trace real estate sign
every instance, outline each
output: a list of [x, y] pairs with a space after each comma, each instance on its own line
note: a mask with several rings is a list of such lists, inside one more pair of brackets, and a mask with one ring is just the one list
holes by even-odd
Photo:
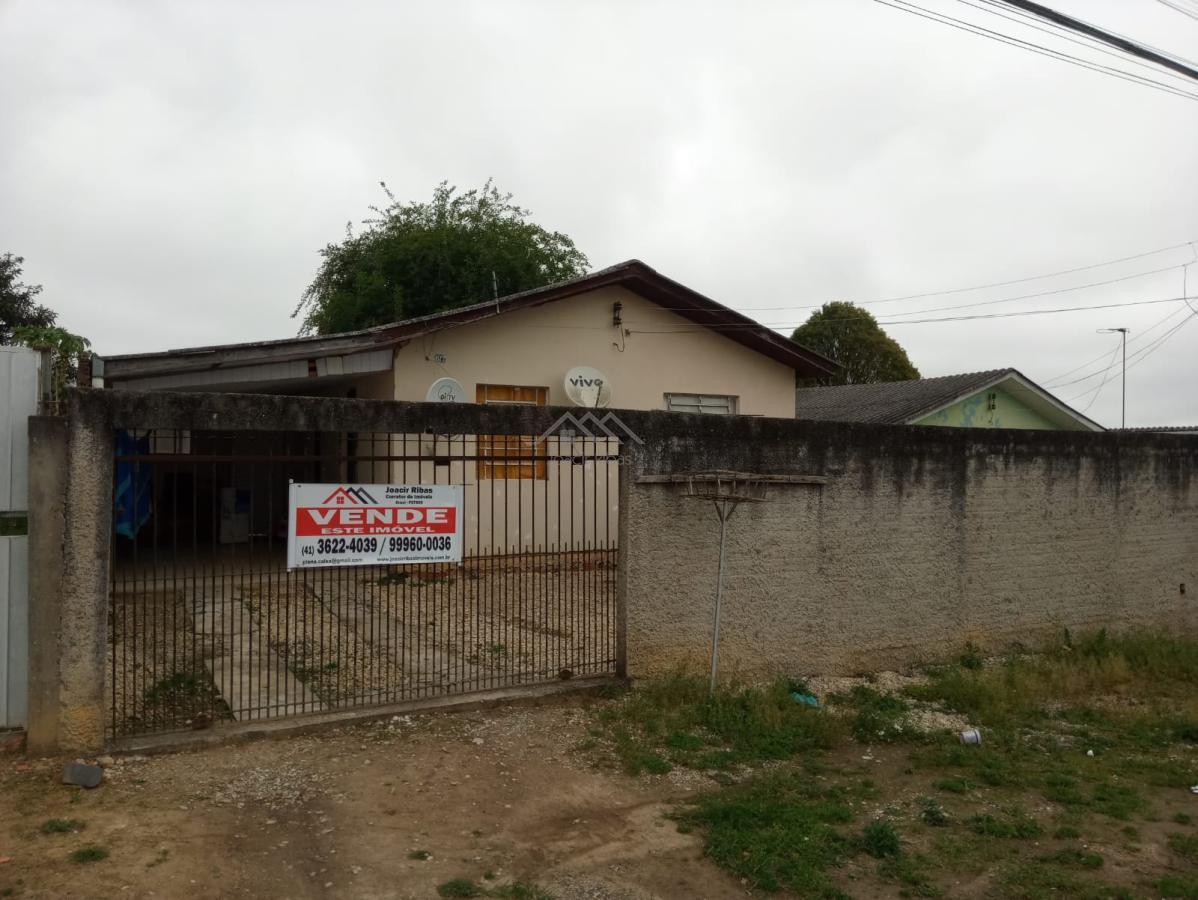
[[462, 559], [462, 487], [446, 485], [364, 484], [325, 484], [291, 483], [289, 489], [288, 568], [456, 562]]

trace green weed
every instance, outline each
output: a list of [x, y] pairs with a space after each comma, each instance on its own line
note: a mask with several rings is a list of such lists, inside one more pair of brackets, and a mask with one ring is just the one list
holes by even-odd
[[1040, 858], [1044, 861], [1077, 868], [1097, 869], [1102, 866], [1104, 861], [1102, 856], [1095, 852], [1083, 850], [1075, 847], [1066, 847], [1048, 856]]
[[850, 790], [822, 788], [804, 774], [794, 772], [761, 777], [700, 798], [681, 816], [682, 823], [703, 829], [707, 855], [755, 888], [771, 892], [787, 890], [805, 897], [831, 898], [843, 896], [827, 876], [826, 870], [839, 864], [851, 850], [850, 842], [833, 826], [847, 824], [853, 817]]
[[1167, 836], [1167, 846], [1173, 852], [1191, 862], [1198, 863], [1198, 835], [1190, 834], [1172, 833]]
[[949, 824], [950, 818], [940, 803], [931, 797], [922, 797], [919, 802], [920, 806], [920, 819], [926, 824], [935, 827], [944, 827]]
[[1042, 829], [1035, 819], [1017, 810], [1013, 810], [1004, 818], [999, 818], [989, 814], [976, 815], [967, 820], [969, 827], [977, 834], [992, 837], [1027, 839], [1037, 837], [1042, 833]]
[[468, 879], [455, 878], [438, 886], [437, 891], [439, 896], [447, 898], [474, 898], [484, 896], [483, 888]]
[[43, 834], [54, 834], [78, 832], [84, 828], [85, 824], [83, 821], [75, 819], [60, 819], [56, 818], [47, 820], [41, 825], [39, 830]]
[[1198, 876], [1178, 875], [1167, 875], [1156, 882], [1157, 889], [1163, 897], [1173, 900], [1198, 900]]
[[900, 853], [901, 845], [897, 832], [890, 821], [882, 819], [876, 819], [869, 822], [864, 828], [858, 842], [860, 849], [869, 855], [879, 859], [896, 856]]
[[722, 686], [710, 696], [706, 678], [679, 674], [647, 682], [599, 715], [606, 724], [625, 771], [668, 771], [671, 764], [700, 769], [727, 769], [741, 763], [771, 759], [786, 759], [798, 753], [830, 748], [840, 735], [840, 724], [821, 710], [797, 703], [790, 696], [790, 684], [783, 679], [764, 687]]
[[862, 743], [891, 742], [922, 736], [912, 730], [908, 721], [910, 706], [906, 700], [893, 694], [885, 694], [865, 685], [856, 685], [847, 693], [834, 695], [829, 699], [835, 703], [849, 706], [855, 710], [852, 728], [854, 737]]
[[86, 845], [73, 852], [70, 857], [74, 862], [82, 864], [96, 862], [106, 859], [109, 855], [109, 851], [102, 847], [95, 845]]

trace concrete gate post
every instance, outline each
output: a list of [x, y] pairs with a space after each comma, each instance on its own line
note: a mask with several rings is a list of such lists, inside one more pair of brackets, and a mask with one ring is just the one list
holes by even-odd
[[107, 621], [112, 514], [113, 433], [100, 405], [86, 405], [78, 394], [70, 399], [66, 417], [30, 417], [29, 508], [30, 654], [28, 745], [30, 753], [94, 751], [104, 746]]

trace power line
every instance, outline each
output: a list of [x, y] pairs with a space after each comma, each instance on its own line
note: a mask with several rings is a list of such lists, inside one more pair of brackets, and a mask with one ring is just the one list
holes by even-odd
[[944, 311], [985, 306], [1064, 293], [1117, 283], [1173, 270], [1180, 266], [1169, 266], [1164, 268], [1146, 271], [1116, 278], [1069, 287], [1021, 295], [1000, 299], [989, 300], [951, 306], [944, 306], [922, 310], [890, 313], [889, 315], [896, 316], [916, 315], [931, 312]]
[[1047, 21], [1053, 22], [1078, 33], [1086, 35], [1125, 52], [1173, 70], [1193, 80], [1198, 82], [1198, 71], [1171, 58], [1156, 52], [1137, 42], [1109, 32], [1083, 20], [1077, 19], [1029, 0], [1001, 0], [1004, 4], [1027, 11]]
[[[1172, 297], [1155, 299], [1049, 309], [1024, 310], [911, 320], [877, 320], [878, 325], [888, 326], [977, 320], [1028, 316], [1168, 303], [1177, 303], [1196, 298]], [[757, 330], [763, 327], [775, 329], [795, 329], [799, 324], [777, 322], [771, 323], [752, 323], [704, 324], [660, 329], [646, 328], [629, 328], [630, 332], [645, 334], [700, 333], [704, 331], [716, 331]], [[822, 322], [847, 322], [864, 320], [867, 316], [843, 316], [845, 317], [823, 318]], [[551, 328], [574, 328], [587, 326], [529, 326]], [[611, 326], [593, 326], [597, 329]]]
[[1066, 41], [1090, 50], [1096, 51], [1108, 56], [1143, 67], [1159, 75], [1166, 75], [1173, 78], [1186, 80], [1187, 76], [1171, 72], [1162, 72], [1158, 66], [1113, 50], [1106, 46], [1102, 46], [1096, 39], [1091, 38], [1087, 41], [1076, 36], [1067, 28], [1050, 22], [1044, 22], [1032, 14], [1016, 9], [1007, 9], [1002, 0], [979, 0], [986, 6], [980, 6], [973, 0], [958, 0], [958, 2], [998, 17]]
[[1172, 0], [1157, 0], [1162, 4], [1193, 19], [1198, 20], [1198, 9], [1192, 9], [1179, 3], [1172, 2]]
[[[1125, 371], [1129, 370], [1156, 351], [1182, 328], [1198, 317], [1198, 314], [1191, 314], [1171, 328], [1158, 338], [1135, 353], [1129, 361], [1115, 373], [1107, 377], [1103, 384]], [[1090, 393], [1091, 388], [1066, 401], [1070, 402]]]
[[[1056, 389], [1067, 387], [1086, 381], [1105, 373], [1098, 370], [1068, 381], [1060, 380], [1100, 360], [1105, 359], [1107, 355], [1105, 351], [1096, 357], [1066, 372], [1043, 381], [1044, 386]], [[1187, 314], [1188, 310], [1184, 307], [1180, 307], [1131, 338], [1128, 343], [1133, 344], [1140, 340], [1145, 338], [1166, 322], [1179, 314]]]
[[[937, 297], [1007, 286], [1052, 278], [1110, 266], [1194, 246], [1194, 242], [1188, 241], [1170, 246], [1096, 263], [1041, 274], [1002, 281], [956, 288], [939, 290], [865, 301], [854, 301], [857, 306], [872, 306], [916, 299]], [[742, 311], [763, 312], [821, 308], [824, 304], [788, 304], [784, 305], [753, 307], [737, 307]], [[1183, 264], [1177, 264], [1153, 271], [1153, 273], [1166, 271]], [[673, 311], [684, 311], [689, 308], [661, 307]]]
[[1060, 276], [1104, 267], [1187, 247], [1193, 248], [1193, 241], [1188, 241], [1179, 244], [1098, 263], [1038, 275], [962, 288], [958, 288], [906, 295], [873, 301], [864, 301], [861, 305], [870, 305], [893, 302], [904, 300], [947, 295], [1010, 285]]
[[[1121, 343], [1118, 343], [1111, 354], [1106, 368], [1102, 374], [1105, 376], [1110, 369], [1115, 363], [1121, 348]], [[1094, 391], [1094, 395], [1084, 409], [1080, 410], [1083, 414], [1089, 410], [1099, 395], [1103, 387], [1107, 382], [1105, 378]]]
[[[1033, 14], [1015, 8], [1005, 7], [1002, 0], [980, 0], [992, 6], [1004, 6], [1008, 11], [1026, 19], [1044, 23], [1063, 32], [1069, 30], [1050, 22], [1045, 22]], [[1198, 62], [1174, 52], [1157, 47], [1141, 40], [1137, 43], [1173, 60], [1198, 68]], [[1132, 41], [1132, 39], [1126, 35], [1121, 34], [1112, 28], [1105, 29], [1112, 34]]]
[[1198, 95], [1140, 75], [1089, 61], [1027, 41], [915, 5], [904, 0], [873, 0], [880, 4], [983, 37], [1077, 66], [1192, 100], [1198, 100]]

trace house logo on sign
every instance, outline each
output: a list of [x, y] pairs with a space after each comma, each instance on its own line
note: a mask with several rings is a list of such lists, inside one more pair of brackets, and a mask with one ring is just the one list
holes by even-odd
[[553, 436], [568, 444], [578, 437], [598, 439], [631, 439], [640, 444], [645, 443], [635, 432], [621, 421], [614, 413], [608, 412], [601, 419], [588, 409], [580, 417], [568, 412], [559, 417], [549, 428], [535, 440], [538, 444]]
[[378, 502], [366, 491], [360, 487], [348, 488], [340, 486], [322, 501], [322, 505], [344, 505], [348, 504], [359, 505], [374, 505]]

